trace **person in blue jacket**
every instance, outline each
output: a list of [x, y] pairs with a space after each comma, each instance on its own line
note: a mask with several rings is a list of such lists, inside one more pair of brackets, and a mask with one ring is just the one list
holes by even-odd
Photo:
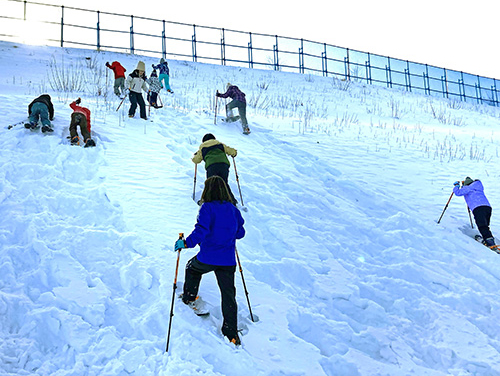
[[456, 196], [463, 196], [469, 208], [472, 212], [479, 231], [483, 239], [483, 243], [488, 246], [491, 247], [495, 245], [495, 240], [489, 228], [490, 220], [492, 212], [492, 208], [484, 193], [484, 188], [482, 182], [478, 179], [474, 180], [469, 177], [466, 177], [461, 188], [459, 181], [455, 181], [453, 191]]
[[240, 344], [237, 328], [237, 313], [236, 290], [234, 282], [236, 267], [236, 258], [235, 254], [236, 240], [245, 236], [244, 221], [239, 211], [231, 202], [231, 198], [224, 180], [218, 176], [212, 176], [205, 181], [205, 186], [202, 195], [202, 204], [198, 213], [197, 222], [193, 231], [185, 240], [179, 239], [175, 244], [175, 252], [184, 248], [192, 248], [199, 244], [200, 250], [197, 255], [190, 259], [186, 265], [184, 286], [182, 300], [185, 304], [190, 305], [196, 301], [201, 280], [203, 274], [214, 271], [220, 291], [223, 317], [222, 334], [236, 345]]

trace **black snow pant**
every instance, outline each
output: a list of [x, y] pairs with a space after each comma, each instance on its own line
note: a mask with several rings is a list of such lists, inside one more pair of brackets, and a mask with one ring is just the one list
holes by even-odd
[[146, 107], [144, 99], [142, 93], [138, 93], [131, 91], [130, 91], [129, 95], [129, 99], [131, 103], [131, 105], [129, 111], [129, 116], [134, 116], [137, 107], [139, 104], [140, 110], [140, 117], [143, 119], [147, 119], [146, 112]]
[[183, 292], [183, 302], [187, 303], [195, 300], [198, 294], [199, 287], [201, 280], [203, 274], [214, 271], [221, 294], [221, 300], [223, 319], [222, 334], [230, 338], [235, 338], [237, 334], [237, 313], [236, 290], [234, 281], [235, 277], [236, 265], [230, 266], [222, 266], [206, 264], [199, 261], [196, 256], [188, 261], [185, 271], [185, 280]]
[[489, 227], [492, 210], [491, 206], [478, 206], [473, 211], [474, 218], [479, 231], [484, 240], [493, 236], [491, 232]]
[[207, 179], [212, 176], [218, 176], [222, 178], [225, 182], [226, 184], [233, 204], [236, 205], [237, 202], [232, 192], [228, 182], [229, 170], [229, 165], [225, 163], [221, 162], [222, 163], [214, 163], [210, 165], [206, 168], [206, 175]]

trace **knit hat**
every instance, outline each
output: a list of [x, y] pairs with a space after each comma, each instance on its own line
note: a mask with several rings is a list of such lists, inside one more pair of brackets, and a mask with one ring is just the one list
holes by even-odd
[[470, 178], [471, 177], [466, 177], [464, 181], [463, 185], [467, 186], [474, 182], [475, 181]]
[[153, 69], [152, 73], [151, 71], [151, 76], [157, 76], [157, 73], [155, 69]]
[[144, 71], [146, 70], [145, 67], [145, 63], [143, 61], [139, 61], [137, 65], [136, 70]]
[[203, 137], [202, 142], [205, 142], [212, 139], [216, 139], [214, 135], [210, 133], [208, 133]]
[[232, 84], [228, 82], [226, 86], [226, 90], [229, 89], [230, 86], [232, 86]]
[[164, 63], [165, 61], [165, 59], [163, 58], [160, 59], [160, 64]]

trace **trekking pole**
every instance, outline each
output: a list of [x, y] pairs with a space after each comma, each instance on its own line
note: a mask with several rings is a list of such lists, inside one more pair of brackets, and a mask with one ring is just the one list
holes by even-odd
[[18, 125], [19, 125], [28, 121], [30, 119], [26, 119], [21, 121], [20, 121], [14, 124], [9, 125], [9, 126], [6, 128], [10, 130], [11, 129], [17, 126]]
[[124, 101], [126, 97], [126, 94], [125, 94], [116, 110], [117, 111], [119, 110]]
[[197, 164], [195, 164], [194, 180], [193, 191], [193, 195], [192, 197], [194, 202], [195, 198], [195, 191], [196, 187], [197, 171]]
[[241, 191], [239, 180], [239, 177], [237, 171], [234, 155], [233, 158], [233, 162], [235, 171], [236, 179], [239, 191], [241, 201], [241, 205], [244, 206], [244, 204]]
[[[215, 109], [214, 124], [216, 124], [217, 117], [218, 107], [218, 100], [219, 102], [217, 95], [216, 96]], [[218, 94], [218, 91], [217, 92]]]
[[[174, 310], [175, 292], [177, 288], [177, 283], [176, 285], [177, 279], [179, 265], [180, 255], [181, 250], [179, 248], [177, 256], [177, 260], [175, 274], [173, 286], [172, 300], [170, 313], [170, 317], [168, 331], [166, 348], [166, 352], [168, 352], [169, 346], [170, 335], [172, 322], [172, 319], [174, 315], [173, 310]], [[184, 239], [184, 233], [179, 233], [179, 239]]]
[[249, 309], [251, 320], [253, 322], [255, 322], [251, 308], [249, 297], [249, 294], [247, 290], [246, 285], [243, 274], [243, 272], [241, 264], [237, 250], [236, 246], [235, 248], [235, 252], [239, 267], [240, 272], [241, 274], [243, 285], [245, 292], [246, 297]]
[[469, 207], [467, 206], [469, 217], [472, 229], [474, 229], [474, 228], [471, 215], [471, 211]]
[[444, 214], [444, 213], [446, 210], [453, 196], [454, 192], [451, 193], [453, 194], [451, 194], [449, 199], [445, 206], [443, 211], [437, 223], [439, 224]]
[[158, 92], [158, 99], [160, 103], [160, 106], [163, 107], [163, 105], [160, 94]]

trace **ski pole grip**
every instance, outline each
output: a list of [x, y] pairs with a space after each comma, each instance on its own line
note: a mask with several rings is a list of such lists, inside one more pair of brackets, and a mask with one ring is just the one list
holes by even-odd
[[184, 233], [179, 233], [179, 239], [184, 239]]

